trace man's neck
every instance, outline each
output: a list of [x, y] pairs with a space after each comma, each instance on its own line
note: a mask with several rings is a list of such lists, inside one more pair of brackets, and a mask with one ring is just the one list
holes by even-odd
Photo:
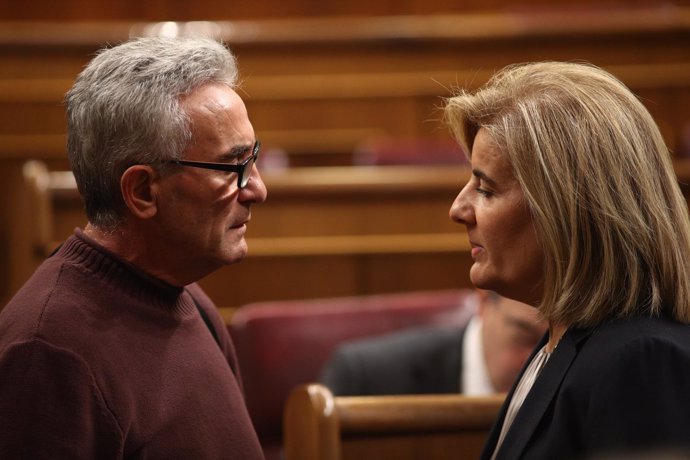
[[105, 230], [90, 223], [88, 223], [84, 229], [83, 232], [85, 236], [97, 243], [111, 252], [128, 261], [128, 259], [120, 243], [125, 238], [121, 229], [109, 230]]
[[196, 280], [190, 276], [186, 278], [177, 273], [171, 268], [175, 266], [174, 262], [166, 259], [165, 254], [161, 254], [149, 241], [143, 234], [144, 230], [140, 229], [136, 231], [128, 228], [126, 223], [114, 230], [100, 228], [90, 223], [84, 228], [84, 235], [127, 262], [131, 264], [144, 272], [169, 284], [181, 287]]

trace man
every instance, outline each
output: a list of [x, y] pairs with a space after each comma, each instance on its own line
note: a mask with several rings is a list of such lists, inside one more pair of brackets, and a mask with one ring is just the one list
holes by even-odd
[[547, 328], [546, 323], [538, 320], [536, 310], [524, 304], [501, 297], [489, 291], [478, 291], [479, 304], [476, 312], [466, 327], [460, 329], [435, 326], [415, 328], [375, 338], [361, 339], [344, 345], [337, 349], [322, 371], [320, 380], [337, 395], [433, 394], [461, 392], [468, 395], [483, 395], [508, 391], [524, 363]]
[[44, 262], [0, 314], [0, 453], [5, 458], [119, 459], [124, 458], [217, 458], [258, 459], [264, 457], [243, 401], [234, 348], [216, 308], [195, 282], [223, 265], [238, 262], [247, 254], [245, 231], [251, 216], [251, 205], [265, 201], [267, 191], [254, 165], [259, 147], [244, 104], [235, 91], [237, 79], [236, 59], [220, 44], [211, 40], [147, 38], [134, 40], [100, 52], [82, 72], [66, 96], [69, 160], [85, 205], [88, 222], [83, 230], [77, 229], [49, 259]]

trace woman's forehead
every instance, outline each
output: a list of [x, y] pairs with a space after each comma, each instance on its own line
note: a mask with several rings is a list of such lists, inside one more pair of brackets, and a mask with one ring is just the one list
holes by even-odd
[[508, 157], [501, 150], [491, 137], [487, 130], [481, 129], [477, 134], [472, 149], [472, 155], [471, 159], [472, 167], [497, 180], [499, 179], [504, 180], [510, 178], [514, 178], [513, 172]]

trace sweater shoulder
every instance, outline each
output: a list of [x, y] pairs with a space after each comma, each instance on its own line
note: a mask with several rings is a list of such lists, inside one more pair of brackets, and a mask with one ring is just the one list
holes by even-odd
[[[11, 424], [5, 426], [0, 434], [0, 451], [26, 454], [25, 458], [44, 458], [46, 451], [69, 452], [75, 457], [109, 458], [113, 453], [122, 452], [123, 431], [117, 419], [107, 403], [89, 365], [77, 353], [37, 338], [32, 340], [14, 343], [0, 351], [0, 401], [1, 413], [15, 413]], [[42, 454], [34, 457], [31, 453], [34, 448], [42, 449]], [[99, 456], [107, 452], [109, 457]], [[68, 444], [62, 445], [68, 439]]]

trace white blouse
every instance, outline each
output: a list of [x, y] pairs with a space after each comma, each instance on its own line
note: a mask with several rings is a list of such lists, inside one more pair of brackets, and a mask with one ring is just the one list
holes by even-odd
[[546, 349], [546, 344], [535, 356], [532, 360], [522, 376], [514, 392], [505, 416], [499, 438], [492, 456], [492, 460], [494, 460], [511, 425], [517, 413], [521, 407], [527, 395], [531, 389], [536, 379], [551, 355]]

